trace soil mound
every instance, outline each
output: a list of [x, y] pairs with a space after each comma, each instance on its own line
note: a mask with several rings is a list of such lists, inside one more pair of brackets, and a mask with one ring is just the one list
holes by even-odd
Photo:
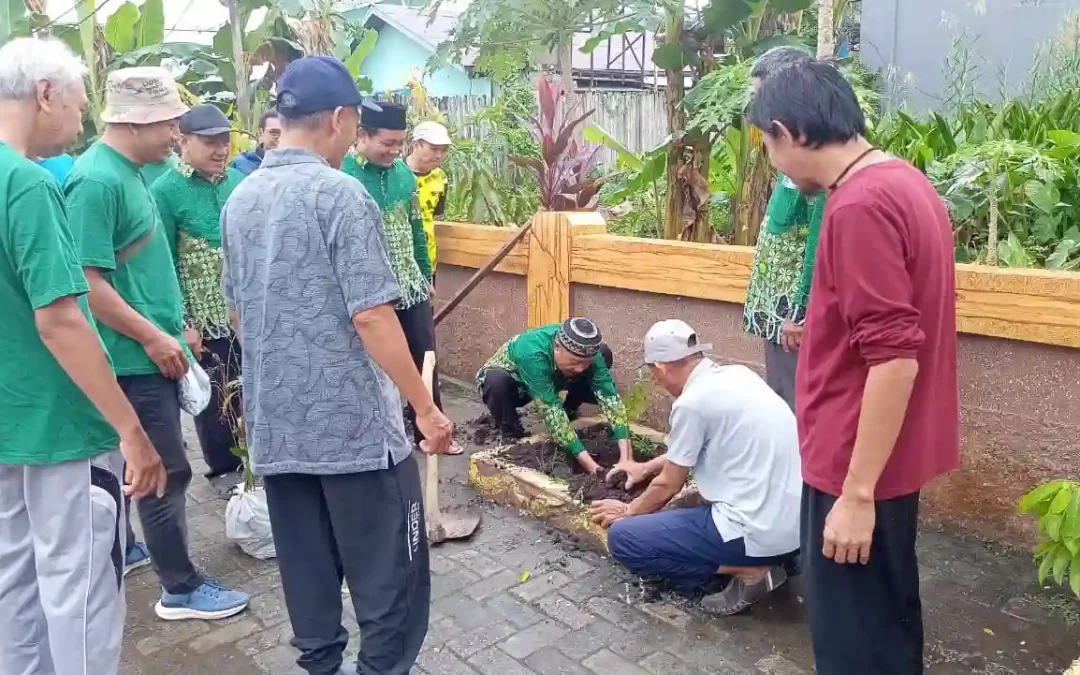
[[[619, 453], [617, 441], [611, 438], [606, 428], [595, 427], [578, 432], [585, 449], [604, 470], [599, 476], [586, 474], [576, 462], [551, 441], [536, 443], [520, 443], [509, 448], [503, 453], [504, 457], [515, 465], [540, 471], [550, 476], [564, 481], [569, 485], [571, 494], [586, 502], [608, 499], [630, 502], [645, 491], [649, 481], [633, 486], [631, 490], [625, 490], [626, 474], [621, 471], [615, 473], [609, 482], [604, 480], [608, 470], [619, 461]], [[665, 449], [650, 448], [651, 454], [643, 453], [636, 438], [634, 446], [635, 460], [644, 461]]]

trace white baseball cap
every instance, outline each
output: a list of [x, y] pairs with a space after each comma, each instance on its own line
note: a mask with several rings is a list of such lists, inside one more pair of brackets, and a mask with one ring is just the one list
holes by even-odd
[[413, 141], [424, 141], [436, 146], [450, 146], [453, 144], [449, 134], [445, 126], [437, 122], [431, 121], [420, 122], [414, 129], [412, 135]]
[[643, 365], [652, 365], [660, 363], [672, 363], [693, 355], [706, 352], [712, 349], [712, 343], [700, 343], [697, 335], [693, 328], [682, 320], [670, 319], [655, 323], [646, 334], [644, 341], [644, 358]]

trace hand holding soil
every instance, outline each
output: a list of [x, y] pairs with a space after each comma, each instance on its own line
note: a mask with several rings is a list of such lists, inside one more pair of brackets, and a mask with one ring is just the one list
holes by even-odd
[[607, 485], [616, 486], [621, 482], [624, 489], [628, 490], [649, 478], [648, 466], [645, 463], [632, 460], [620, 461], [608, 471], [606, 478]]

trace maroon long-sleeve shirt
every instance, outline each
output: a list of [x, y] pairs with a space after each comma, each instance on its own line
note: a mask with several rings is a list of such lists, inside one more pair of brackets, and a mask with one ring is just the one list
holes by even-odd
[[852, 455], [868, 368], [897, 358], [916, 359], [919, 369], [899, 438], [876, 487], [876, 500], [888, 499], [916, 492], [932, 479], [959, 464], [959, 397], [956, 355], [955, 282], [953, 234], [947, 211], [927, 177], [907, 163], [895, 160], [864, 167], [829, 195], [820, 235], [804, 339], [801, 346], [797, 377], [797, 411], [804, 479], [811, 487], [839, 497]]

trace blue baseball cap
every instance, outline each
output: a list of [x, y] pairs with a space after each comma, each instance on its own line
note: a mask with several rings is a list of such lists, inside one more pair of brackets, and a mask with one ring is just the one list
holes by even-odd
[[360, 107], [362, 99], [351, 74], [341, 61], [329, 56], [317, 55], [303, 57], [291, 62], [277, 83], [277, 108], [281, 116], [287, 118], [297, 118], [342, 107]]

